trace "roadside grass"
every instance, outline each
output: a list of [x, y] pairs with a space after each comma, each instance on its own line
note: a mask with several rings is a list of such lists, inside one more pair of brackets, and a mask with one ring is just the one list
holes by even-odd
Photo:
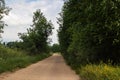
[[80, 76], [82, 80], [120, 80], [120, 67], [118, 66], [113, 66], [102, 63], [98, 65], [96, 64], [88, 64], [85, 66], [83, 66], [78, 70], [77, 71]]
[[43, 54], [32, 56], [27, 55], [26, 53], [21, 51], [10, 49], [0, 45], [0, 73], [2, 73], [8, 71], [14, 71], [16, 69], [23, 68], [31, 64], [43, 59], [49, 56], [49, 54]]

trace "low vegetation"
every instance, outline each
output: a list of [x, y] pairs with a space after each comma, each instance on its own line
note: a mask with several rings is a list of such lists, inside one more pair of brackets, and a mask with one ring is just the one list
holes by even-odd
[[113, 66], [105, 64], [103, 64], [103, 63], [98, 65], [94, 64], [89, 64], [85, 66], [81, 67], [82, 68], [78, 70], [78, 74], [79, 73], [81, 78], [83, 79], [81, 80], [120, 80], [120, 67], [118, 66]]
[[15, 50], [11, 49], [10, 49], [0, 45], [0, 73], [8, 71], [14, 71], [16, 69], [23, 68], [31, 64], [32, 63], [34, 63], [49, 56], [49, 54], [39, 54], [32, 56], [28, 56], [30, 55], [24, 54], [27, 52], [18, 51], [14, 49]]

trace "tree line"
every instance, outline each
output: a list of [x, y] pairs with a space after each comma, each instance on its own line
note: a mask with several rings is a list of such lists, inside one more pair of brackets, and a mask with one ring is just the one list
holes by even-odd
[[51, 21], [47, 21], [47, 20], [43, 14], [40, 9], [38, 9], [32, 14], [34, 14], [33, 17], [33, 24], [29, 27], [31, 28], [28, 28], [26, 33], [18, 33], [19, 39], [20, 37], [21, 41], [17, 41], [9, 42], [5, 45], [8, 47], [13, 48], [17, 48], [17, 49], [26, 51], [33, 55], [43, 53], [49, 53], [49, 45], [48, 45], [50, 41], [48, 37], [51, 35], [52, 35], [52, 33], [53, 25]]
[[[13, 49], [21, 50], [25, 51], [31, 55], [39, 54], [44, 53], [48, 53], [52, 50], [52, 46], [48, 45], [50, 44], [50, 41], [49, 36], [52, 35], [52, 29], [54, 29], [52, 22], [47, 20], [47, 19], [41, 11], [42, 10], [38, 9], [33, 13], [33, 18], [32, 25], [30, 25], [30, 28], [28, 28], [26, 33], [18, 33], [18, 35], [21, 40], [19, 41], [13, 41], [5, 43], [4, 41], [3, 45], [5, 46]], [[0, 33], [1, 33], [4, 31], [2, 30], [6, 24], [2, 21], [2, 19], [4, 16], [5, 13], [7, 15], [11, 9], [11, 8], [5, 6], [5, 1], [3, 0], [1, 0], [2, 6], [0, 3], [1, 8], [0, 6], [0, 21], [1, 19], [0, 23], [1, 21], [0, 26]]]
[[113, 63], [120, 62], [120, 20], [120, 1], [118, 0], [93, 0], [95, 1], [89, 0], [65, 0], [64, 5], [60, 14], [60, 17], [58, 18], [58, 22], [60, 26], [58, 33], [59, 41], [61, 49], [62, 54], [69, 64], [74, 65], [72, 64], [85, 63], [91, 62], [91, 63], [103, 61], [103, 62], [107, 62], [109, 60], [113, 62]]

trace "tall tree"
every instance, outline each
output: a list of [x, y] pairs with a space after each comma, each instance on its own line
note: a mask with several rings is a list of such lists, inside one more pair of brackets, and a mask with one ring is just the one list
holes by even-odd
[[[5, 25], [4, 21], [2, 21], [2, 19], [4, 16], [4, 14], [8, 15], [8, 13], [10, 10], [11, 9], [5, 6], [5, 1], [4, 0], [0, 0], [0, 33], [3, 33], [3, 30], [2, 30]], [[1, 38], [1, 34], [0, 36]]]
[[[60, 44], [65, 52], [62, 54], [66, 56], [66, 57], [71, 63], [73, 60], [73, 63], [81, 61], [81, 62], [89, 60], [90, 61], [97, 61], [102, 60], [104, 61], [113, 60], [113, 62], [120, 61], [119, 56], [120, 58], [120, 13], [119, 15], [120, 11], [120, 1], [118, 0], [93, 0], [95, 1], [87, 0], [65, 0], [64, 7], [63, 7], [61, 20], [63, 20], [63, 22], [59, 25], [64, 24], [60, 27], [59, 31], [59, 35], [58, 33]], [[72, 61], [69, 60], [73, 59], [72, 60]], [[68, 43], [70, 44], [65, 44]]]
[[20, 38], [23, 40], [23, 44], [24, 44], [26, 48], [32, 52], [39, 53], [39, 52], [43, 52], [47, 51], [48, 39], [50, 38], [48, 38], [50, 34], [51, 36], [53, 27], [51, 21], [48, 22], [46, 18], [45, 18], [43, 14], [40, 10], [39, 8], [38, 11], [37, 9], [35, 13], [34, 11], [33, 21], [33, 25], [30, 26], [32, 27], [26, 30], [29, 32], [22, 34], [20, 34]]

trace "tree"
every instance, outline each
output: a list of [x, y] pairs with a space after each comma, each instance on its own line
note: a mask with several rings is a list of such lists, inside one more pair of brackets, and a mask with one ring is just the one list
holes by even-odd
[[60, 48], [59, 44], [54, 44], [50, 47], [51, 49], [51, 50], [53, 53], [58, 52], [60, 52]]
[[[2, 31], [3, 28], [6, 24], [5, 25], [4, 21], [2, 21], [3, 16], [4, 18], [4, 13], [5, 15], [9, 15], [8, 14], [11, 9], [5, 6], [5, 1], [4, 0], [0, 0], [0, 33], [3, 33], [3, 29]], [[1, 38], [1, 34], [0, 36]]]
[[101, 61], [108, 62], [106, 61], [111, 60], [114, 62], [118, 62], [120, 61], [119, 57], [120, 57], [120, 20], [120, 8], [120, 1], [118, 0], [93, 0], [95, 1], [87, 0], [80, 0], [82, 1], [76, 0], [66, 0], [64, 4], [63, 9], [61, 13], [62, 15], [60, 20], [63, 20], [58, 22], [60, 22], [60, 24], [59, 33], [58, 33], [60, 45], [63, 49], [62, 49], [64, 57], [72, 64], [77, 63], [81, 63], [84, 61], [89, 61], [93, 62], [98, 61], [96, 62], [103, 60]]
[[[75, 54], [71, 52], [69, 53], [68, 54], [68, 49], [72, 42], [73, 32], [74, 32], [73, 29], [73, 23], [77, 21], [78, 19], [77, 20], [78, 17], [77, 12], [78, 14], [77, 10], [73, 10], [76, 9], [75, 7], [77, 3], [78, 4], [81, 2], [74, 0], [75, 1], [72, 0], [71, 2], [68, 0], [66, 0], [63, 7], [62, 12], [60, 14], [60, 18], [58, 18], [58, 22], [60, 26], [59, 30], [58, 31], [59, 42], [60, 44], [62, 54], [65, 58], [66, 59], [69, 61], [71, 61], [71, 56], [73, 59], [75, 55], [73, 55]], [[75, 3], [72, 3], [73, 2]], [[71, 53], [73, 54], [70, 54]]]
[[46, 52], [47, 51], [47, 47], [48, 41], [49, 38], [48, 38], [50, 34], [51, 36], [53, 27], [51, 21], [48, 22], [46, 18], [45, 18], [43, 14], [40, 10], [39, 8], [38, 11], [37, 9], [35, 13], [34, 11], [33, 21], [33, 25], [31, 25], [31, 28], [27, 29], [28, 32], [27, 33], [19, 34], [20, 37], [23, 41], [24, 46], [25, 44], [25, 48], [26, 48], [31, 52], [39, 53], [39, 52], [43, 53], [41, 52]]
[[16, 49], [23, 49], [22, 42], [20, 41], [13, 41], [11, 42], [3, 43], [3, 45], [9, 48]]

